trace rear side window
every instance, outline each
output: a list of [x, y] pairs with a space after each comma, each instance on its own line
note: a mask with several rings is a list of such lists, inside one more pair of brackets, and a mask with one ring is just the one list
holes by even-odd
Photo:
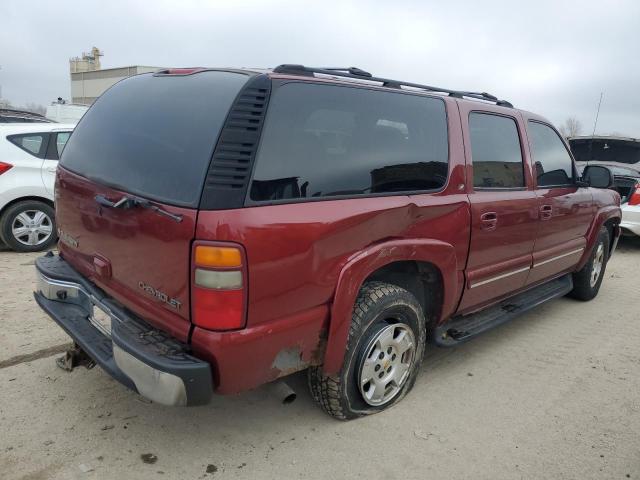
[[359, 88], [301, 83], [289, 83], [279, 87], [272, 95], [259, 149], [250, 194], [252, 201], [266, 201], [341, 196], [353, 196], [383, 193], [433, 190], [442, 188], [446, 184], [448, 169], [448, 147], [446, 117], [444, 102], [440, 99], [407, 94], [377, 91]]
[[537, 177], [537, 183], [539, 187], [556, 186], [567, 185], [573, 183], [573, 162], [563, 142], [557, 133], [553, 129], [546, 125], [538, 122], [529, 121], [528, 126], [530, 141], [531, 152]]
[[474, 188], [521, 188], [525, 186], [522, 154], [520, 140], [515, 120], [511, 118], [483, 113], [472, 112], [469, 117], [469, 124], [474, 181]]
[[71, 132], [61, 132], [57, 134], [56, 139], [56, 149], [58, 157], [59, 159], [65, 146], [69, 138]]
[[245, 74], [216, 71], [206, 71], [190, 75], [159, 75], [145, 74], [131, 77], [118, 83], [104, 93], [86, 113], [76, 127], [64, 149], [60, 162], [63, 167], [94, 181], [165, 203], [194, 208], [198, 206], [206, 174], [218, 136], [233, 101], [249, 77]]
[[45, 138], [47, 134], [27, 134], [23, 135], [12, 135], [6, 138], [14, 144], [25, 151], [37, 157], [42, 158], [46, 144]]

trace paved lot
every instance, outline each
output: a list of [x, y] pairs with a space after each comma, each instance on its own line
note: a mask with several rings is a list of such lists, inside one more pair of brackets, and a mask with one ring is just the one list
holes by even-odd
[[512, 479], [516, 478], [591, 479], [640, 478], [640, 291], [638, 281], [640, 242], [626, 240], [610, 263], [599, 298], [587, 304], [560, 298], [459, 348], [429, 351], [414, 390], [402, 403], [388, 412], [349, 423], [336, 422], [316, 408], [307, 394], [304, 375], [295, 375], [290, 382], [299, 393], [297, 402], [283, 406], [263, 388], [235, 397], [217, 397], [210, 406], [188, 409], [172, 409], [145, 402], [110, 379], [99, 368], [65, 373], [56, 367], [51, 353], [60, 350], [68, 340], [36, 307], [32, 299], [34, 255], [0, 252], [0, 433], [0, 475], [1, 479], [204, 478], [356, 478], [423, 479], [433, 478]]

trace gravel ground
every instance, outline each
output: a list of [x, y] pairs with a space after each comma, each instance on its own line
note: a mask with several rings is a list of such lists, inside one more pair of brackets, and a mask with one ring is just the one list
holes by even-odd
[[65, 373], [55, 366], [53, 353], [62, 349], [69, 340], [36, 306], [32, 298], [34, 255], [0, 252], [1, 331], [0, 340], [0, 479], [8, 479], [199, 478], [356, 478], [423, 479], [427, 478], [514, 479], [611, 479], [640, 478], [640, 350], [638, 268], [640, 264], [640, 240], [625, 239], [609, 265], [599, 297], [588, 304], [562, 298], [549, 303], [458, 348], [429, 351], [413, 392], [391, 411], [348, 423], [338, 422], [323, 414], [311, 401], [302, 373], [291, 377], [290, 384], [298, 391], [298, 401], [283, 406], [263, 388], [234, 397], [216, 397], [210, 406], [187, 409], [172, 409], [149, 403], [119, 385], [98, 368]]

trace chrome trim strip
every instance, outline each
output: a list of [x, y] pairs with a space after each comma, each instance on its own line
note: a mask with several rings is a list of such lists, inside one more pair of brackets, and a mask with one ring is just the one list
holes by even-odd
[[509, 272], [493, 277], [471, 284], [469, 288], [473, 288], [487, 284], [510, 276], [530, 270], [530, 267], [526, 267]]
[[581, 247], [581, 248], [556, 256], [534, 264], [533, 268], [535, 268], [548, 263], [561, 259], [568, 256], [583, 252], [585, 247]]
[[94, 319], [94, 308], [99, 308], [114, 321], [120, 321], [119, 317], [107, 306], [78, 283], [54, 279], [48, 277], [40, 272], [37, 272], [38, 276], [37, 291], [50, 300], [77, 305], [83, 309], [87, 314], [88, 321], [104, 335], [110, 337], [110, 332], [106, 332], [103, 326]]

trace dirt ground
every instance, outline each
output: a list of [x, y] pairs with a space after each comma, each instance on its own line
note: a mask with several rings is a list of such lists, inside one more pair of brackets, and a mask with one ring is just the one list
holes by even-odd
[[430, 349], [414, 390], [396, 407], [381, 414], [346, 423], [330, 419], [315, 406], [306, 390], [305, 375], [299, 374], [289, 378], [299, 397], [292, 405], [283, 405], [264, 388], [233, 397], [216, 397], [210, 406], [187, 409], [172, 409], [149, 403], [121, 386], [98, 368], [64, 373], [53, 361], [69, 340], [36, 306], [32, 297], [35, 254], [0, 253], [0, 479], [145, 479], [260, 478], [475, 479], [640, 479], [640, 291], [638, 283], [640, 240], [623, 239], [607, 270], [601, 293], [593, 302], [583, 303], [564, 298], [544, 305], [514, 321], [455, 349]]

